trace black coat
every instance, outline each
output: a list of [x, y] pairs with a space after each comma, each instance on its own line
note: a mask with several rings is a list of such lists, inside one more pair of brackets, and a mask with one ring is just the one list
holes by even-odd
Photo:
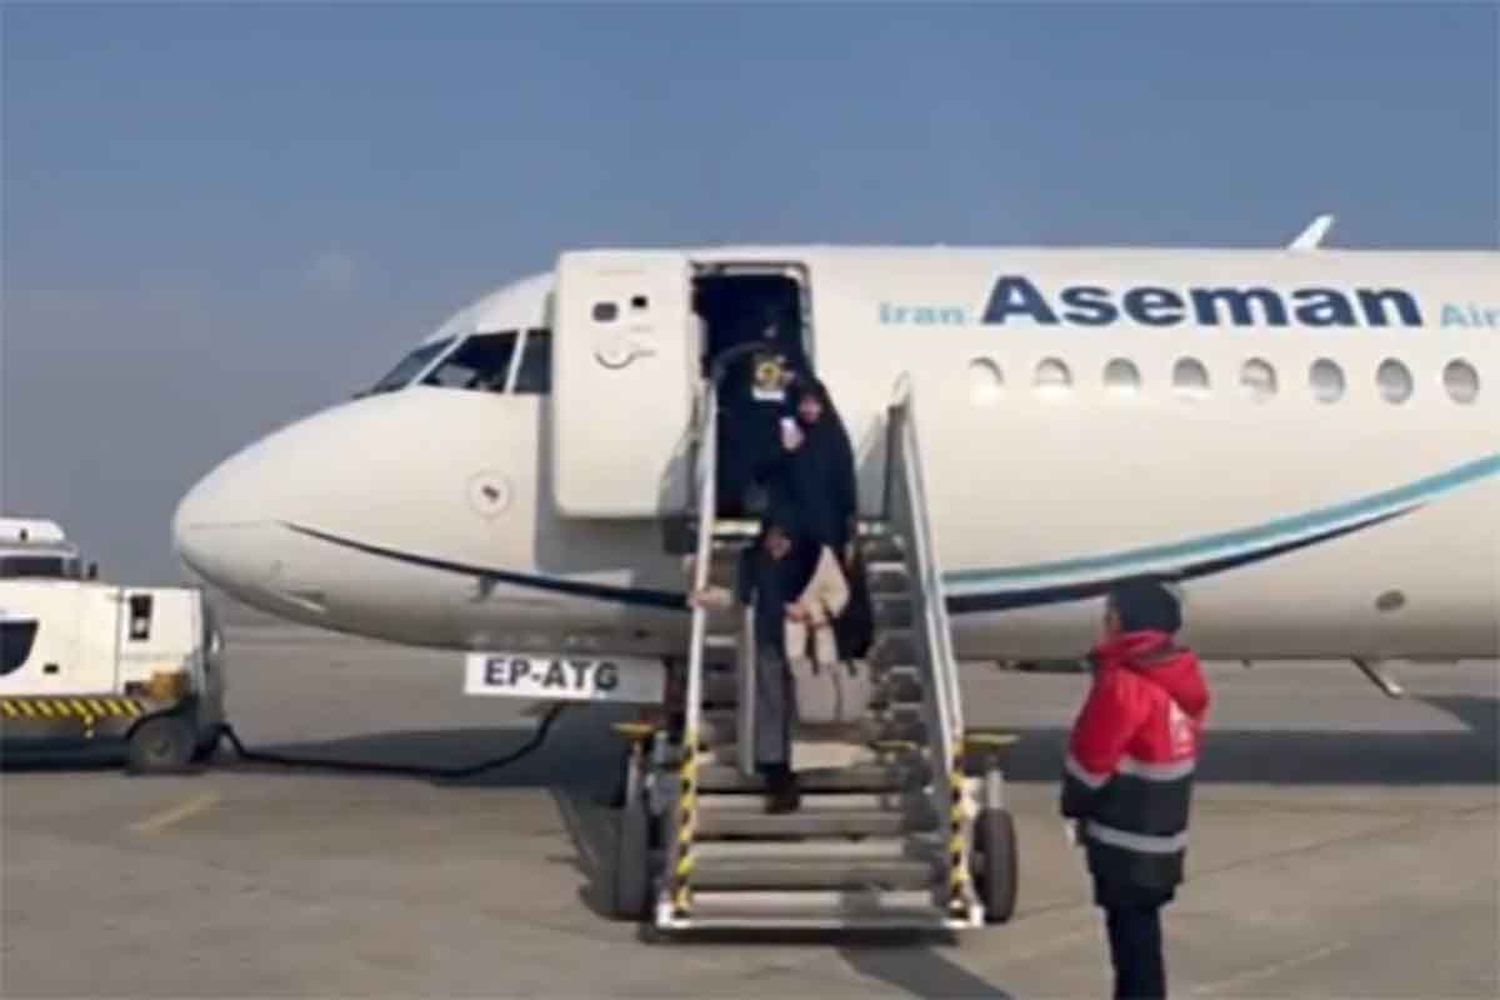
[[815, 572], [821, 552], [819, 547], [799, 539], [787, 555], [779, 560], [772, 557], [761, 540], [741, 554], [738, 570], [737, 597], [740, 602], [754, 609], [756, 642], [763, 648], [784, 649], [786, 607], [800, 598]]
[[851, 660], [864, 658], [873, 643], [875, 627], [872, 601], [869, 589], [867, 571], [862, 559], [855, 557], [844, 567], [851, 597], [842, 613], [833, 623], [838, 655], [841, 660]]
[[852, 446], [845, 430], [835, 414], [829, 411], [815, 425], [802, 427], [804, 439], [800, 447], [786, 455], [779, 478], [779, 500], [785, 516], [794, 521], [801, 535], [814, 543], [830, 547], [841, 557], [850, 538], [850, 525], [857, 509], [855, 470]]

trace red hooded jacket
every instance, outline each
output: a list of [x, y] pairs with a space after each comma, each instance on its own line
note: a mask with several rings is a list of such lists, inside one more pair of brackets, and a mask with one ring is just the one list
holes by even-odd
[[1091, 872], [1101, 883], [1169, 891], [1182, 880], [1192, 782], [1209, 696], [1196, 656], [1162, 632], [1124, 633], [1102, 642], [1090, 655], [1096, 667], [1091, 688], [1072, 730], [1065, 765], [1062, 807], [1063, 815], [1080, 820]]

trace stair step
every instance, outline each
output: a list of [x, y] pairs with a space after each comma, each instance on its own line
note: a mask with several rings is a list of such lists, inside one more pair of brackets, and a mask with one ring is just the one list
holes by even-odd
[[827, 859], [811, 862], [789, 862], [775, 858], [744, 859], [699, 857], [690, 880], [696, 892], [724, 889], [748, 890], [765, 889], [835, 889], [847, 891], [878, 890], [929, 890], [940, 876], [939, 866], [933, 862], [914, 859], [838, 861]]
[[[711, 553], [709, 561], [709, 585], [732, 589], [737, 577], [739, 553], [728, 549]], [[685, 579], [693, 582], [698, 559], [696, 553], [690, 553], [682, 557], [681, 563]]]
[[[806, 792], [877, 792], [916, 787], [926, 778], [926, 769], [918, 766], [869, 763], [854, 765], [848, 768], [805, 771], [798, 774], [799, 785]], [[764, 783], [759, 775], [746, 776], [734, 766], [719, 764], [706, 764], [699, 770], [699, 788], [705, 792], [725, 792], [758, 793], [764, 791]]]
[[761, 520], [750, 518], [718, 518], [712, 528], [712, 532], [715, 548], [726, 547], [739, 548], [758, 537], [761, 529]]
[[910, 628], [891, 628], [881, 628], [874, 641], [868, 657], [872, 662], [881, 665], [896, 663], [912, 663], [916, 658], [915, 636]]
[[935, 833], [906, 835], [898, 837], [869, 837], [858, 840], [715, 840], [694, 842], [693, 853], [696, 858], [749, 863], [773, 859], [780, 863], [799, 865], [887, 861], [915, 861], [925, 863], [937, 863], [945, 860], [943, 837]]
[[[876, 668], [872, 695], [871, 712], [891, 711], [916, 713], [921, 710], [923, 702], [923, 686], [916, 668], [904, 664], [891, 667]], [[720, 655], [708, 659], [703, 680], [703, 706], [706, 711], [733, 709], [738, 703], [740, 691], [737, 663]], [[716, 653], [723, 654], [728, 650], [717, 650]]]
[[900, 630], [910, 629], [914, 621], [915, 611], [913, 603], [909, 597], [903, 594], [873, 593], [872, 598], [874, 620], [877, 628]]
[[703, 679], [703, 705], [706, 711], [721, 710], [731, 710], [737, 705], [739, 696], [738, 676], [733, 671], [707, 671]]
[[[894, 750], [877, 745], [871, 746], [868, 751], [876, 755], [875, 766], [925, 766], [925, 747], [919, 744], [913, 748]], [[739, 759], [738, 754], [739, 750], [737, 742], [710, 743], [703, 747], [701, 766], [722, 765], [736, 765]]]
[[[898, 789], [893, 791], [871, 792], [805, 792], [801, 798], [801, 810], [808, 812], [824, 813], [847, 812], [914, 812], [931, 809], [928, 801], [916, 790], [909, 791]], [[705, 792], [698, 797], [700, 813], [730, 813], [763, 812], [764, 804], [762, 796], [738, 794], [731, 792]]]
[[905, 569], [897, 564], [892, 564], [900, 569], [900, 573], [888, 571], [877, 573], [867, 569], [866, 574], [866, 580], [872, 597], [879, 597], [883, 595], [903, 595], [910, 596], [911, 582], [906, 574]]
[[707, 626], [706, 635], [726, 635], [737, 636], [742, 628], [744, 621], [744, 609], [736, 605], [725, 609], [710, 609], [706, 616]]
[[877, 684], [878, 696], [888, 704], [894, 706], [898, 705], [916, 710], [920, 709], [923, 702], [923, 687], [919, 679], [911, 674], [887, 673]]
[[913, 816], [905, 813], [880, 810], [837, 811], [819, 812], [805, 809], [784, 814], [768, 814], [760, 812], [711, 811], [699, 813], [698, 836], [703, 837], [802, 837], [887, 836], [930, 829], [934, 826], [931, 816]]
[[707, 891], [693, 893], [690, 920], [695, 926], [718, 920], [731, 927], [743, 921], [772, 919], [778, 927], [798, 918], [818, 921], [817, 926], [869, 926], [878, 921], [890, 926], [942, 925], [945, 914], [936, 904], [932, 892], [926, 890], [866, 891], [861, 892], [760, 890], [747, 892]]
[[902, 662], [878, 665], [873, 672], [878, 684], [884, 685], [900, 683], [915, 686], [920, 689], [924, 680], [922, 670], [913, 664]]
[[[925, 721], [908, 713], [892, 716], [870, 714], [849, 728], [851, 742], [866, 743], [887, 740], [908, 740], [923, 743], [927, 737]], [[738, 737], [737, 709], [717, 708], [702, 713], [699, 734], [700, 741], [707, 746], [714, 747], [735, 742]]]
[[898, 533], [884, 536], [861, 540], [861, 553], [867, 563], [886, 562], [904, 562], [906, 556], [905, 541]]

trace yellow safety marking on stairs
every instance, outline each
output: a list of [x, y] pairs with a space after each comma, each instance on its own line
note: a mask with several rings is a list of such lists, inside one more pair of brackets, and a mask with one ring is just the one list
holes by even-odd
[[684, 757], [679, 769], [679, 808], [678, 813], [677, 860], [673, 867], [672, 907], [677, 917], [685, 917], [691, 904], [691, 890], [689, 880], [694, 864], [692, 853], [696, 819], [696, 786], [698, 766], [697, 731], [686, 732], [683, 743]]
[[965, 741], [961, 738], [955, 742], [950, 768], [950, 798], [949, 881], [949, 909], [951, 913], [962, 914], [968, 910], [967, 887], [968, 880], [967, 845], [964, 830], [965, 811], [963, 798], [964, 766], [963, 746]]
[[207, 810], [221, 801], [221, 795], [216, 792], [204, 792], [176, 806], [153, 815], [130, 825], [129, 829], [134, 832], [151, 834], [158, 833], [173, 825]]

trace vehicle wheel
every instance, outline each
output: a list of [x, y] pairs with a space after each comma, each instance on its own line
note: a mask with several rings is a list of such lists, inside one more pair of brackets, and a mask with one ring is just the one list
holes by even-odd
[[621, 762], [616, 772], [618, 776], [607, 789], [596, 799], [600, 804], [611, 810], [621, 810], [625, 805], [629, 795], [630, 787], [630, 769], [632, 765], [631, 753], [628, 748], [623, 751]]
[[652, 881], [650, 867], [650, 817], [643, 797], [639, 794], [627, 795], [621, 814], [612, 875], [613, 911], [617, 918], [624, 920], [644, 920], [648, 914]]
[[144, 720], [130, 735], [127, 747], [127, 771], [133, 774], [179, 773], [186, 769], [194, 750], [194, 733], [187, 720], [171, 715], [163, 715]]
[[976, 821], [973, 866], [977, 890], [985, 908], [986, 922], [994, 924], [1005, 923], [1012, 917], [1017, 899], [1018, 877], [1017, 844], [1013, 818], [1007, 810], [986, 809], [981, 811]]

